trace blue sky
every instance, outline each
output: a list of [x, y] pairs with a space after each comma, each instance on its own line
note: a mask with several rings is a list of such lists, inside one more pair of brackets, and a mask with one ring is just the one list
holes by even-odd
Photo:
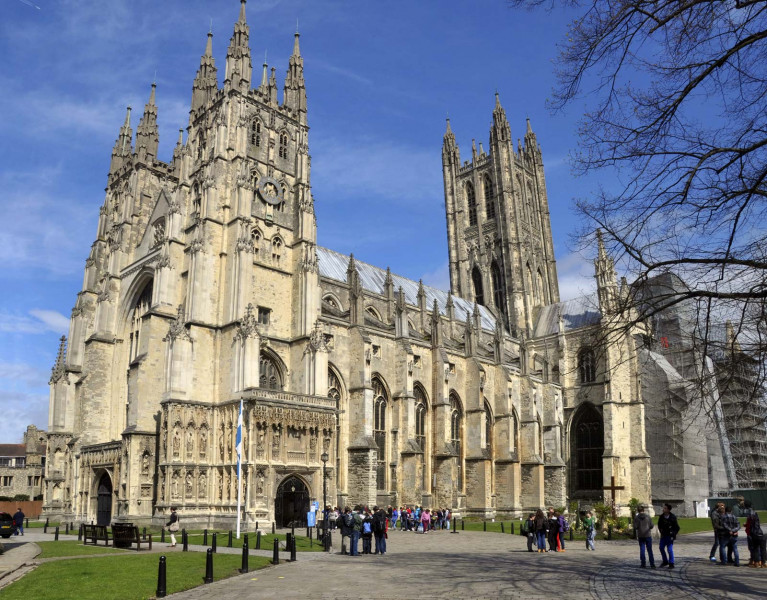
[[[319, 243], [437, 287], [448, 288], [446, 239], [441, 168], [441, 144], [448, 112], [463, 156], [469, 158], [472, 137], [487, 147], [495, 90], [499, 92], [515, 138], [523, 136], [528, 116], [542, 146], [563, 299], [592, 288], [592, 268], [586, 257], [570, 252], [567, 238], [577, 224], [571, 207], [573, 198], [590, 192], [596, 181], [574, 179], [567, 164], [567, 154], [576, 148], [576, 122], [584, 108], [574, 104], [568, 112], [552, 115], [544, 104], [554, 85], [553, 66], [571, 14], [511, 10], [503, 0], [366, 1], [362, 0], [249, 0], [247, 10], [256, 82], [265, 51], [270, 66], [276, 66], [280, 91], [298, 18], [307, 86], [313, 190], [316, 204]], [[160, 131], [160, 159], [169, 160], [178, 129], [187, 125], [192, 82], [212, 19], [214, 51], [221, 78], [228, 43], [239, 9], [239, 0], [4, 0], [0, 9], [0, 207], [5, 218], [0, 223], [0, 393], [0, 442], [19, 441], [27, 423], [47, 427], [48, 380], [60, 336], [67, 332], [69, 315], [81, 286], [84, 263], [95, 234], [112, 147], [129, 103], [134, 109], [134, 130], [156, 73]]]

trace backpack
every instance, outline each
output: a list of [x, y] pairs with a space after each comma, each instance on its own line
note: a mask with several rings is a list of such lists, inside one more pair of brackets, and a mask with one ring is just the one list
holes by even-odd
[[565, 532], [569, 532], [570, 530], [570, 526], [569, 521], [565, 518], [563, 518], [563, 531]]
[[354, 526], [354, 517], [351, 513], [347, 513], [343, 515], [343, 522], [344, 526], [350, 529]]
[[529, 519], [524, 521], [521, 528], [521, 533], [524, 534], [522, 535], [531, 533], [531, 523]]
[[365, 534], [372, 534], [371, 523], [369, 520], [365, 520], [363, 523], [362, 528], [362, 533]]
[[362, 531], [363, 519], [361, 515], [360, 514], [356, 514], [353, 518], [353, 529], [356, 531], [360, 532]]
[[380, 534], [385, 532], [385, 516], [376, 513], [373, 518], [373, 528], [374, 532]]

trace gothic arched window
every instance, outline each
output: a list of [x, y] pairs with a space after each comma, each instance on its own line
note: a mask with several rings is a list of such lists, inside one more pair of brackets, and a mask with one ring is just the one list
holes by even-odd
[[282, 131], [279, 136], [279, 147], [278, 156], [281, 158], [287, 158], [288, 154], [288, 135]]
[[505, 317], [505, 309], [506, 311], [504, 284], [502, 274], [497, 262], [493, 261], [491, 268], [491, 278], [493, 289], [493, 297], [494, 303], [499, 312], [502, 317]]
[[581, 496], [599, 498], [603, 497], [603, 468], [604, 438], [602, 417], [597, 409], [593, 405], [586, 403], [579, 409], [573, 421], [571, 432], [573, 481], [574, 492], [581, 492]]
[[203, 133], [199, 132], [197, 136], [197, 160], [201, 160], [205, 158], [206, 150], [206, 142]]
[[376, 477], [376, 485], [378, 490], [384, 490], [386, 487], [386, 446], [387, 442], [386, 425], [386, 413], [388, 402], [388, 395], [385, 387], [383, 383], [378, 377], [374, 377], [372, 381], [374, 400], [374, 428], [373, 426], [374, 439], [377, 446]]
[[195, 218], [200, 216], [201, 212], [201, 200], [200, 187], [198, 183], [194, 183], [192, 190], [192, 217]]
[[251, 241], [253, 249], [253, 252], [257, 254], [259, 252], [260, 244], [262, 238], [262, 234], [258, 228], [253, 228], [251, 232]]
[[262, 126], [260, 121], [256, 120], [251, 123], [250, 142], [251, 146], [256, 147], [260, 147], [261, 143], [261, 138]]
[[534, 226], [535, 216], [535, 203], [534, 196], [532, 188], [530, 184], [528, 184], [527, 189], [527, 209], [529, 221], [531, 226]]
[[451, 416], [451, 443], [456, 454], [457, 478], [457, 488], [459, 492], [463, 492], [463, 414], [461, 402], [457, 395], [452, 391], [449, 396]]
[[469, 220], [469, 225], [472, 226], [477, 224], [477, 213], [476, 198], [473, 186], [471, 183], [466, 183], [466, 192], [468, 208]]
[[275, 236], [272, 240], [272, 260], [277, 263], [278, 263], [281, 257], [281, 251], [283, 243], [279, 236]]
[[416, 441], [422, 451], [426, 451], [426, 426], [427, 410], [425, 393], [419, 385], [414, 387], [415, 407], [415, 433]]
[[494, 195], [494, 189], [493, 184], [489, 176], [485, 176], [484, 181], [484, 190], [486, 210], [486, 215], [488, 219], [494, 219], [496, 214], [495, 208]]
[[491, 409], [486, 399], [483, 406], [485, 415], [485, 428], [486, 446], [488, 453], [490, 459], [493, 455], [493, 424], [494, 422]]
[[149, 310], [151, 306], [153, 290], [153, 282], [150, 280], [143, 288], [135, 303], [130, 315], [129, 352], [129, 362], [135, 360], [139, 353], [139, 340], [144, 316]]
[[282, 377], [281, 373], [274, 359], [270, 356], [262, 352], [260, 359], [259, 384], [261, 388], [280, 390], [283, 388]]
[[546, 304], [546, 289], [544, 281], [540, 268], [537, 271], [537, 285], [539, 292], [539, 296], [541, 304]]
[[594, 351], [590, 348], [583, 348], [578, 354], [578, 366], [579, 378], [581, 383], [593, 383], [596, 379], [596, 364]]
[[328, 397], [340, 402], [341, 392], [341, 385], [338, 377], [334, 371], [329, 368], [328, 371]]
[[475, 298], [475, 302], [480, 305], [484, 305], [484, 296], [483, 291], [482, 278], [481, 273], [478, 267], [474, 267], [472, 271], [472, 280], [474, 288]]

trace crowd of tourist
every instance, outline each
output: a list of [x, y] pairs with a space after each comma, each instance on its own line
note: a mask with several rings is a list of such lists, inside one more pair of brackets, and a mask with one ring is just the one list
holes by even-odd
[[[711, 549], [709, 558], [711, 562], [717, 563], [716, 555], [718, 551], [720, 565], [728, 565], [740, 566], [738, 544], [741, 527], [739, 519], [733, 514], [733, 507], [720, 502], [712, 510], [710, 516], [715, 538]], [[767, 539], [762, 529], [758, 513], [752, 509], [750, 501], [746, 500], [740, 502], [739, 513], [746, 517], [745, 528], [745, 534], [749, 556], [749, 567], [756, 568], [767, 568]]]

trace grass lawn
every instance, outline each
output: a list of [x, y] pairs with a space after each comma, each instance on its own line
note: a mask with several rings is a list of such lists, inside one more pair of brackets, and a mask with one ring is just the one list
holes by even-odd
[[124, 553], [128, 550], [118, 549], [113, 549], [112, 547], [84, 545], [80, 542], [74, 541], [60, 541], [36, 542], [43, 552], [37, 558], [48, 558], [96, 554]]
[[[155, 554], [138, 555], [125, 553], [119, 556], [104, 558], [83, 558], [45, 563], [4, 589], [2, 595], [4, 600], [27, 600], [31, 598], [44, 598], [48, 600], [69, 600], [75, 596], [79, 600], [102, 600], [106, 598], [118, 598], [126, 600], [135, 600], [153, 598], [156, 592], [159, 557]], [[173, 593], [196, 587], [203, 583], [206, 556], [202, 553], [175, 553], [167, 557], [167, 594]], [[241, 557], [237, 555], [215, 555], [214, 560], [214, 580], [219, 580], [238, 574], [237, 570], [241, 565]], [[249, 567], [253, 571], [269, 564], [269, 558], [250, 556]]]
[[[298, 552], [305, 551], [322, 551], [322, 545], [314, 538], [311, 546], [307, 536], [296, 535], [296, 549]], [[273, 547], [273, 541], [275, 537], [279, 539], [282, 545], [284, 545], [286, 536], [283, 534], [268, 534], [261, 537], [261, 550], [271, 550]], [[202, 530], [191, 530], [187, 532], [189, 544], [202, 545], [204, 540], [204, 535]], [[215, 531], [217, 535], [217, 547], [227, 547], [228, 543], [228, 531]], [[234, 532], [232, 535], [232, 547], [241, 549], [245, 535], [242, 531], [239, 541]], [[256, 543], [256, 534], [249, 531], [248, 536], [249, 549], [255, 549]], [[209, 530], [207, 541], [209, 547], [212, 543], [212, 536], [215, 530]], [[178, 532], [177, 537], [178, 543], [181, 543], [181, 538]], [[166, 531], [166, 541], [169, 540], [169, 535]], [[153, 540], [159, 540], [159, 537], [153, 537]]]

